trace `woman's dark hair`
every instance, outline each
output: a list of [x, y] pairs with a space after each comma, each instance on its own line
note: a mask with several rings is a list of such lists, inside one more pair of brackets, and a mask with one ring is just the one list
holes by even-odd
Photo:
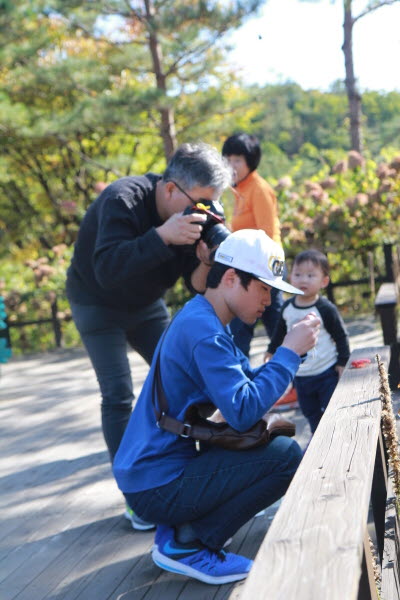
[[235, 134], [227, 138], [223, 145], [222, 150], [223, 156], [240, 155], [244, 155], [248, 168], [253, 172], [259, 165], [261, 157], [261, 150], [259, 142], [255, 136], [244, 133], [240, 134]]
[[[225, 272], [231, 267], [218, 262], [214, 262], [208, 274], [206, 283], [206, 287], [213, 289], [217, 288]], [[251, 274], [238, 269], [234, 269], [239, 277], [241, 285], [247, 290], [249, 284], [252, 279], [256, 278]]]

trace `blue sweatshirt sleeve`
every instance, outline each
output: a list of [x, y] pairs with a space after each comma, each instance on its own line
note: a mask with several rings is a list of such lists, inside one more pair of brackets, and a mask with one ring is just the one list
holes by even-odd
[[276, 401], [281, 397], [292, 380], [300, 364], [300, 357], [292, 351], [283, 347], [278, 348], [274, 356], [269, 362], [254, 370], [249, 370], [245, 373], [239, 357], [232, 348], [231, 340], [225, 336], [218, 336], [202, 341], [194, 349], [193, 358], [202, 377], [204, 388], [204, 393], [221, 412], [226, 420], [231, 426], [239, 431], [245, 431], [255, 424]]

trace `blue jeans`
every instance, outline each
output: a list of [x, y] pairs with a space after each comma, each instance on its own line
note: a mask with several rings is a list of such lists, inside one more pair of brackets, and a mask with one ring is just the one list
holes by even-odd
[[82, 305], [71, 303], [72, 316], [94, 368], [100, 388], [102, 399], [101, 407], [103, 435], [112, 461], [117, 451], [130, 416], [134, 397], [130, 366], [127, 352], [128, 344], [135, 350], [150, 364], [158, 341], [169, 322], [169, 315], [164, 301], [160, 299], [148, 306], [131, 313], [96, 305]]
[[[200, 541], [207, 546], [216, 550], [221, 548], [226, 540], [259, 511], [274, 503], [285, 493], [302, 457], [301, 449], [293, 439], [280, 435], [265, 446], [243, 451], [233, 451], [215, 447], [211, 447], [201, 452], [188, 463], [182, 475], [166, 485], [141, 492], [125, 494], [127, 502], [139, 516], [149, 522], [174, 526], [189, 523]], [[148, 467], [156, 470], [156, 463]]]
[[[273, 287], [271, 290], [271, 305], [265, 308], [264, 312], [261, 318], [270, 340], [279, 319], [283, 302], [283, 297], [282, 292]], [[231, 321], [230, 326], [234, 341], [237, 347], [247, 356], [249, 356], [250, 346], [256, 323], [249, 325], [243, 322], [237, 317]]]
[[311, 432], [314, 433], [318, 425], [334, 391], [338, 381], [338, 373], [333, 366], [320, 374], [313, 376], [299, 376], [295, 378], [294, 383], [297, 393], [298, 401], [301, 409], [304, 415], [307, 419], [310, 425]]

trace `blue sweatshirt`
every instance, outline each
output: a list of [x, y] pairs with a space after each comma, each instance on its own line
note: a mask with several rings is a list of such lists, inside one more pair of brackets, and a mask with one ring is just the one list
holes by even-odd
[[240, 431], [248, 430], [282, 395], [293, 378], [300, 364], [300, 356], [286, 348], [279, 348], [269, 362], [255, 369], [251, 368], [248, 360], [235, 345], [228, 328], [223, 326], [210, 303], [202, 295], [198, 295], [185, 305], [175, 318], [159, 344], [149, 373], [129, 422], [113, 464], [114, 475], [122, 492], [129, 493], [146, 490], [163, 485], [179, 477], [188, 461], [196, 456], [195, 442], [191, 439], [181, 437], [162, 430], [157, 426], [151, 399], [155, 361], [161, 346], [160, 367], [163, 387], [169, 406], [168, 414], [182, 421], [188, 407], [194, 404], [211, 403], [217, 407], [231, 426]]

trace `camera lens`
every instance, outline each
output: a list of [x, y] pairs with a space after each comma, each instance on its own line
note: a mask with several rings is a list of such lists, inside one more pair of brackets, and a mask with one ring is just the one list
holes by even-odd
[[[191, 214], [197, 212], [207, 215], [207, 221], [198, 223], [202, 225], [201, 239], [207, 244], [207, 246], [211, 249], [217, 246], [231, 233], [223, 223], [225, 219], [222, 205], [218, 201], [214, 202], [210, 202], [207, 208], [199, 206], [189, 206], [184, 210], [183, 214]], [[195, 219], [192, 223], [196, 223]]]
[[216, 247], [229, 236], [231, 232], [222, 224], [222, 223], [209, 222], [208, 221], [202, 232], [201, 237], [210, 249]]

